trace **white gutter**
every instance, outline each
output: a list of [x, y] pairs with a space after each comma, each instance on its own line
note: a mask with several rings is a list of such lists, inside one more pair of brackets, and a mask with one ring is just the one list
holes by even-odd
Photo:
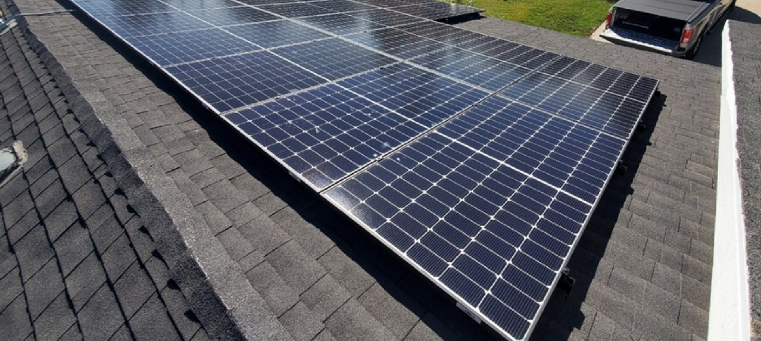
[[743, 340], [750, 340], [750, 311], [746, 241], [739, 168], [738, 170], [739, 157], [736, 146], [737, 134], [737, 114], [731, 45], [729, 34], [729, 20], [725, 25], [722, 35], [722, 86], [720, 120], [716, 207], [710, 309], [709, 314], [708, 341]]

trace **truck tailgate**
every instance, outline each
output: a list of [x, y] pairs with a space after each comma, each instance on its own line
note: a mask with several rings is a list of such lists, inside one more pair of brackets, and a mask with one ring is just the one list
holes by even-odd
[[616, 7], [633, 11], [642, 12], [677, 20], [689, 21], [702, 12], [706, 8], [710, 6], [710, 2], [695, 0], [622, 0], [616, 4]]

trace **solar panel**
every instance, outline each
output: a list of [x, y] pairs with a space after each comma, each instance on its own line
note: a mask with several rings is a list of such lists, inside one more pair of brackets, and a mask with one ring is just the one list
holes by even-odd
[[342, 0], [331, 0], [327, 1], [313, 1], [308, 4], [326, 8], [338, 13], [343, 12], [359, 11], [360, 10], [374, 9], [376, 7], [352, 1]]
[[334, 80], [381, 67], [397, 61], [359, 46], [334, 38], [326, 40], [285, 47], [273, 50], [279, 55], [317, 74], [330, 80]]
[[476, 14], [482, 11], [482, 10], [468, 6], [445, 2], [429, 2], [424, 4], [395, 7], [393, 9], [404, 13], [432, 20], [438, 20]]
[[145, 14], [130, 16], [108, 16], [94, 17], [100, 22], [119, 37], [128, 38], [166, 33], [188, 31], [212, 27], [208, 24], [187, 14], [179, 12], [171, 12], [169, 13]]
[[79, 5], [86, 11], [96, 17], [109, 16], [131, 15], [138, 14], [160, 13], [173, 12], [178, 12], [179, 10], [164, 3], [151, 0], [134, 0], [136, 1], [124, 2], [83, 1]]
[[309, 3], [293, 3], [269, 5], [260, 5], [258, 8], [284, 16], [289, 18], [309, 16], [336, 13], [336, 11], [323, 7], [316, 6]]
[[220, 57], [235, 54], [256, 51], [258, 47], [217, 28], [192, 31], [174, 32], [164, 34], [131, 38], [127, 39], [130, 44], [159, 66], [166, 66], [174, 64], [185, 63], [215, 57]]
[[[171, 6], [187, 11], [194, 10], [200, 10], [220, 8], [229, 7], [236, 7], [241, 5], [236, 2], [229, 0], [161, 0], [161, 2], [164, 2]], [[100, 0], [93, 0], [98, 1]]]
[[[592, 201], [581, 200], [570, 185], [556, 186], [546, 181], [544, 173], [559, 164], [567, 169], [579, 168], [566, 179], [571, 183], [582, 182], [591, 175], [582, 172], [591, 167], [593, 172], [609, 176], [626, 141], [497, 97], [492, 98], [422, 138], [398, 150], [325, 192], [328, 199], [426, 275], [511, 338], [522, 339], [527, 335], [541, 308], [549, 298], [550, 290], [592, 210], [604, 184], [600, 184]], [[520, 144], [506, 151], [504, 141], [521, 140]], [[585, 157], [590, 151], [602, 152], [593, 159]], [[587, 188], [595, 185], [583, 182]]]
[[184, 85], [197, 96], [218, 112], [222, 112], [252, 104], [271, 98], [325, 83], [325, 79], [318, 76], [266, 51], [260, 51], [251, 53], [220, 58], [175, 66], [166, 68], [166, 72]]
[[[604, 91], [592, 87], [540, 73], [535, 73], [525, 78], [504, 90], [502, 94], [506, 96], [558, 115], [583, 123], [591, 127], [625, 138], [629, 138], [637, 124], [648, 103]], [[643, 93], [649, 89], [651, 94], [655, 90], [654, 83], [647, 82], [653, 86], [643, 86], [643, 90], [635, 90]]]
[[273, 15], [251, 7], [243, 6], [238, 7], [232, 7], [209, 9], [188, 11], [188, 13], [209, 23], [215, 26], [227, 26], [247, 24], [257, 22], [261, 22], [280, 19], [279, 17]]
[[388, 26], [396, 26], [423, 21], [423, 19], [416, 17], [392, 11], [381, 9], [375, 9], [371, 10], [367, 10], [347, 13], [347, 14], [358, 18]]
[[424, 71], [406, 64], [395, 64], [388, 67], [361, 74], [351, 78], [340, 81], [338, 84], [370, 100], [394, 111], [428, 128], [432, 127], [450, 118], [461, 111], [475, 104], [489, 95], [488, 93], [438, 75]]
[[446, 74], [487, 90], [496, 91], [518, 80], [528, 74], [532, 70], [512, 64], [504, 62], [488, 57], [464, 50], [453, 48], [448, 48], [435, 51], [412, 60], [409, 62]]
[[513, 340], [528, 338], [624, 149], [657, 86], [658, 81], [401, 13], [450, 6], [430, 0], [349, 0], [298, 2], [291, 0], [193, 0], [137, 1], [74, 0], [85, 12], [138, 51], [291, 172], [339, 208], [502, 335]]
[[425, 127], [336, 85], [332, 84], [227, 115], [226, 118], [265, 150], [284, 162], [292, 171], [316, 190], [321, 190], [425, 131]]
[[402, 59], [409, 59], [439, 50], [448, 48], [448, 45], [441, 43], [399, 30], [392, 28], [388, 28], [353, 34], [346, 37], [346, 38], [373, 49], [378, 50]]
[[329, 36], [320, 32], [287, 20], [276, 20], [267, 22], [236, 26], [226, 28], [226, 30], [248, 41], [265, 48], [271, 48], [288, 45], [301, 43], [315, 40], [328, 38]]
[[377, 29], [383, 27], [382, 25], [345, 14], [333, 14], [331, 15], [316, 16], [297, 18], [297, 20], [306, 24], [337, 35], [341, 35]]

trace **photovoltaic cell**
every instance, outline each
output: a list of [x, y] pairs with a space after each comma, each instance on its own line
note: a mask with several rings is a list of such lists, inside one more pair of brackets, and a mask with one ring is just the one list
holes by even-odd
[[375, 8], [375, 7], [357, 2], [344, 0], [331, 0], [327, 1], [314, 1], [309, 3], [312, 5], [317, 6], [329, 9], [337, 13], [348, 12], [363, 10], [371, 9]]
[[257, 7], [289, 18], [309, 16], [336, 13], [336, 11], [323, 7], [316, 6], [311, 4], [298, 2], [299, 3], [293, 3], [269, 5], [263, 5]]
[[174, 32], [178, 32], [205, 28], [209, 28], [212, 26], [203, 22], [184, 13], [176, 12], [168, 13], [145, 14], [130, 16], [109, 16], [97, 18], [102, 24], [110, 29], [115, 34], [125, 39], [129, 38]]
[[367, 10], [347, 13], [347, 14], [358, 18], [388, 26], [396, 26], [423, 21], [422, 18], [411, 16], [397, 12], [381, 9], [375, 9], [371, 10]]
[[433, 52], [412, 60], [410, 62], [451, 76], [462, 80], [479, 87], [493, 91], [498, 90], [508, 85], [513, 83], [530, 72], [529, 69], [464, 50], [453, 48], [447, 48]]
[[214, 28], [201, 30], [180, 32], [132, 38], [127, 39], [128, 42], [159, 66], [167, 66], [173, 64], [185, 63], [209, 58], [256, 51], [258, 47], [219, 29]]
[[304, 22], [304, 23], [337, 35], [343, 35], [358, 32], [372, 30], [383, 27], [382, 25], [344, 14], [335, 14], [331, 15], [316, 16], [297, 18], [298, 21]]
[[326, 40], [285, 47], [273, 50], [279, 55], [330, 80], [334, 80], [388, 65], [397, 62], [395, 60], [350, 43], [334, 38]]
[[78, 4], [84, 10], [97, 18], [108, 16], [116, 16], [142, 14], [173, 12], [179, 12], [179, 10], [170, 6], [165, 3], [153, 0], [138, 0], [125, 2], [99, 1], [91, 0], [93, 1], [83, 1]]
[[185, 11], [200, 10], [204, 10], [211, 9], [229, 7], [236, 7], [241, 5], [233, 1], [227, 0], [160, 0], [172, 6]]
[[166, 71], [191, 91], [217, 111], [222, 112], [252, 104], [277, 96], [325, 83], [326, 80], [266, 51], [260, 51], [247, 54], [231, 56], [166, 68]]
[[504, 90], [503, 95], [544, 110], [607, 132], [623, 138], [629, 138], [637, 124], [646, 106], [646, 103], [624, 97], [570, 81], [536, 72]]
[[482, 11], [482, 10], [467, 6], [445, 2], [430, 2], [423, 4], [398, 7], [392, 9], [408, 14], [432, 20], [438, 20], [476, 14]]
[[188, 11], [188, 13], [207, 22], [208, 22], [215, 26], [224, 26], [239, 25], [281, 19], [278, 17], [273, 15], [251, 7], [242, 6], [240, 7], [233, 7]]
[[402, 59], [409, 59], [446, 48], [449, 46], [444, 44], [406, 32], [392, 28], [387, 28], [359, 33], [347, 36], [346, 38], [370, 48], [375, 49]]
[[336, 85], [329, 85], [230, 114], [225, 117], [253, 140], [287, 165], [316, 190], [320, 190], [381, 156], [425, 131], [424, 127], [352, 93]]
[[298, 24], [285, 20], [277, 20], [260, 23], [228, 27], [224, 28], [228, 31], [246, 40], [264, 48], [272, 48], [280, 46], [289, 45], [321, 39], [328, 38], [329, 36], [320, 32]]
[[[567, 162], [566, 168], [581, 167], [592, 161], [584, 158], [591, 148], [610, 147], [620, 154], [624, 141], [556, 117], [535, 112], [530, 108], [495, 96], [426, 136], [402, 148], [324, 193], [327, 198], [427, 275], [515, 339], [523, 339], [538, 316], [539, 309], [549, 298], [550, 290], [592, 210], [593, 204], [566, 191], [572, 187], [556, 187], [537, 176], [539, 170], [553, 169], [551, 162]], [[507, 150], [503, 141], [519, 138], [513, 134], [525, 134], [521, 144]], [[515, 167], [533, 159], [534, 168]], [[585, 141], [598, 141], [590, 147]], [[575, 175], [568, 178], [569, 183], [575, 181]]]
[[486, 36], [483, 35], [460, 29], [447, 24], [428, 21], [424, 21], [399, 27], [398, 28], [407, 32], [425, 37], [443, 43], [459, 47], [464, 44], [470, 43]]
[[488, 96], [488, 93], [434, 74], [405, 64], [395, 64], [388, 67], [358, 75], [337, 83], [342, 86], [402, 115], [428, 128], [432, 127], [444, 121]]
[[287, 3], [301, 2], [301, 0], [236, 0], [247, 5], [257, 6], [260, 5], [276, 4]]
[[396, 7], [408, 5], [411, 3], [407, 0], [353, 0], [353, 1], [379, 7], [386, 8]]

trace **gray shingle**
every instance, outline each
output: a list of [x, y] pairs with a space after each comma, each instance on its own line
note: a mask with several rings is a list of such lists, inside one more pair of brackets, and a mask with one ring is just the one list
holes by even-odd
[[268, 254], [274, 250], [287, 242], [291, 239], [290, 235], [284, 232], [267, 217], [264, 215], [259, 215], [253, 220], [240, 227], [239, 232], [253, 245], [254, 245], [261, 254]]
[[387, 340], [395, 339], [395, 336], [391, 333], [376, 320], [365, 310], [361, 306], [356, 300], [350, 299], [330, 316], [325, 322], [326, 326], [337, 339]]
[[317, 336], [324, 328], [324, 326], [311, 312], [303, 303], [299, 302], [279, 317], [279, 321], [288, 332], [292, 336], [294, 340], [304, 341], [311, 340]]
[[[388, 292], [381, 284], [376, 283], [363, 294], [357, 300], [363, 307], [399, 339], [404, 338], [420, 320], [420, 315], [424, 314], [425, 310], [414, 301], [398, 290], [394, 290], [393, 293]], [[393, 286], [388, 287], [393, 288]]]
[[243, 235], [236, 228], [232, 227], [217, 235], [217, 237], [224, 247], [230, 257], [235, 261], [239, 261], [247, 255], [255, 250], [251, 243], [243, 237]]
[[79, 218], [75, 206], [71, 200], [64, 200], [46, 217], [42, 220], [45, 226], [51, 239], [54, 240], [58, 239], [65, 230], [70, 226]]
[[78, 311], [87, 303], [100, 287], [106, 283], [106, 275], [99, 260], [94, 253], [90, 253], [65, 279], [66, 288], [71, 298], [75, 310]]
[[254, 289], [262, 295], [267, 304], [276, 316], [279, 316], [295, 305], [299, 300], [298, 293], [294, 292], [275, 270], [268, 262], [263, 262], [246, 273], [248, 279]]
[[308, 257], [296, 242], [290, 241], [266, 256], [265, 258], [280, 275], [297, 294], [302, 293], [310, 287], [322, 277], [326, 274], [325, 269], [318, 263], [314, 260]]
[[54, 256], [53, 248], [51, 248], [43, 227], [38, 224], [14, 246], [21, 270], [22, 280], [26, 281]]
[[137, 340], [181, 340], [174, 329], [171, 321], [166, 313], [166, 309], [161, 303], [156, 295], [152, 295], [149, 299], [130, 320], [130, 325]]
[[18, 268], [15, 267], [3, 277], [0, 277], [0, 288], [3, 288], [0, 291], [0, 311], [2, 311], [10, 304], [16, 299], [16, 297], [22, 294], [24, 290], [22, 286], [21, 280]]
[[64, 232], [59, 239], [54, 242], [54, 245], [64, 276], [69, 274], [87, 255], [94, 251], [94, 247], [89, 237], [88, 229], [83, 228], [79, 223], [75, 223]]
[[130, 319], [140, 307], [157, 291], [151, 280], [145, 272], [145, 269], [140, 266], [138, 262], [134, 262], [127, 270], [114, 284], [114, 289], [125, 315]]
[[352, 254], [346, 254], [340, 247], [334, 247], [327, 252], [321, 257], [318, 260], [323, 267], [327, 270], [330, 275], [341, 283], [347, 290], [351, 292], [353, 296], [358, 297], [374, 284], [376, 281], [369, 273], [353, 260], [357, 256]]
[[108, 338], [112, 335], [123, 325], [125, 321], [117, 304], [116, 299], [108, 287], [104, 285], [99, 289], [78, 313], [78, 317], [84, 338], [94, 340], [104, 340]]
[[19, 295], [13, 302], [0, 312], [0, 325], [5, 326], [14, 326], [11, 328], [0, 328], [0, 339], [7, 340], [22, 340], [33, 332], [31, 323], [28, 315], [26, 311], [26, 307], [25, 300], [23, 295]]
[[42, 313], [34, 322], [35, 332], [37, 339], [46, 340], [56, 340], [64, 334], [70, 327], [75, 326], [76, 321], [76, 317], [69, 306], [68, 301], [64, 293], [61, 293]]
[[324, 321], [343, 305], [353, 296], [329, 275], [326, 275], [305, 292], [301, 296], [301, 300], [313, 313], [319, 320]]
[[24, 284], [25, 294], [27, 301], [27, 308], [33, 319], [36, 319], [56, 297], [64, 291], [63, 279], [55, 261], [51, 260]]
[[190, 308], [186, 302], [185, 298], [179, 290], [168, 288], [164, 288], [161, 292], [161, 296], [167, 308], [168, 313], [169, 313], [183, 338], [187, 340], [192, 338], [195, 333], [201, 328], [200, 324], [196, 321], [192, 320], [187, 316]]
[[120, 277], [137, 258], [132, 249], [126, 234], [122, 234], [101, 256], [104, 266], [109, 277], [114, 280]]

